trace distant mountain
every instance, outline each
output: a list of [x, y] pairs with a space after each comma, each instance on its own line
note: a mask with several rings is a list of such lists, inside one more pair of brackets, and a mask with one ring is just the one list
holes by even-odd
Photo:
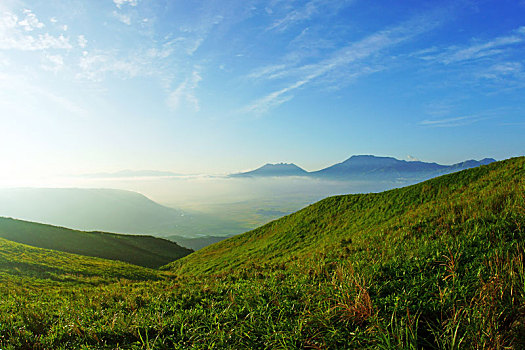
[[125, 178], [130, 177], [128, 178], [139, 177], [153, 177], [172, 176], [176, 176], [180, 174], [167, 171], [147, 170], [121, 170], [121, 171], [110, 173], [98, 173], [86, 174], [80, 175], [80, 177], [93, 178]]
[[173, 235], [192, 236], [214, 234], [222, 235], [243, 232], [237, 223], [226, 219], [217, 218], [201, 213], [189, 213], [163, 206], [136, 192], [110, 189], [54, 188], [16, 188], [12, 189], [0, 189], [0, 216], [11, 217], [19, 219], [66, 227], [80, 230], [97, 231], [105, 231], [132, 234], [150, 234], [158, 236]]
[[154, 232], [155, 228], [164, 225], [184, 221], [184, 212], [163, 206], [138, 193], [129, 191], [109, 189], [50, 188], [16, 188], [18, 189], [0, 189], [0, 216], [6, 216], [26, 220], [84, 230], [101, 230], [113, 232], [142, 234]]
[[190, 254], [192, 250], [184, 248], [171, 241], [150, 236], [128, 235], [98, 232], [85, 232], [48, 225], [0, 217], [0, 237], [15, 242], [42, 248], [88, 256], [121, 261], [145, 267], [155, 268]]
[[281, 164], [267, 164], [262, 167], [252, 171], [230, 175], [236, 177], [290, 176], [307, 176], [319, 178], [346, 180], [387, 180], [392, 181], [405, 180], [409, 181], [422, 180], [449, 173], [492, 163], [496, 160], [491, 158], [486, 158], [479, 161], [475, 160], [469, 160], [459, 163], [451, 165], [444, 165], [419, 161], [409, 161], [401, 160], [391, 157], [380, 157], [372, 155], [355, 155], [342, 162], [317, 171], [308, 172], [293, 164], [279, 163]]
[[292, 163], [282, 163], [272, 164], [268, 163], [263, 166], [252, 171], [245, 172], [229, 175], [235, 177], [270, 177], [293, 176], [303, 176], [309, 173], [303, 169]]
[[496, 161], [495, 159], [491, 158], [485, 158], [479, 161], [473, 160], [469, 160], [455, 164], [450, 166], [449, 169], [453, 171], [463, 170], [476, 167], [482, 165], [487, 165], [491, 163]]
[[494, 159], [486, 158], [480, 161], [470, 160], [452, 165], [442, 165], [435, 163], [430, 163], [419, 161], [409, 161], [401, 160], [391, 157], [379, 157], [371, 155], [356, 155], [342, 162], [321, 170], [309, 173], [309, 175], [318, 177], [348, 179], [383, 179], [387, 180], [404, 179], [423, 179], [479, 166], [489, 164], [495, 161]]

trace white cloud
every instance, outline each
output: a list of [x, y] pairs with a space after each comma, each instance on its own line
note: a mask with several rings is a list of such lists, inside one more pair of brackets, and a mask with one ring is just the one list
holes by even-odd
[[411, 155], [407, 155], [406, 157], [408, 161], [419, 161], [421, 160]]
[[50, 49], [68, 49], [73, 48], [69, 42], [69, 39], [61, 35], [57, 37], [51, 35], [47, 33], [43, 34], [39, 34], [37, 37], [26, 35], [22, 35], [7, 37], [0, 37], [0, 49], [8, 50], [11, 49], [27, 51], [32, 51]]
[[28, 31], [32, 31], [35, 29], [40, 29], [44, 27], [44, 24], [38, 20], [36, 16], [32, 11], [28, 9], [24, 9], [23, 12], [25, 14], [25, 18], [17, 23], [25, 30]]
[[195, 94], [195, 90], [202, 79], [199, 72], [195, 70], [190, 77], [180, 84], [169, 94], [167, 102], [168, 106], [174, 111], [179, 109], [186, 103], [191, 106], [194, 110], [198, 112], [200, 108], [198, 99]]
[[34, 35], [27, 33], [37, 29], [43, 28], [43, 25], [30, 10], [23, 10], [27, 18], [19, 22], [17, 16], [6, 11], [0, 19], [0, 49], [7, 50], [13, 49], [18, 50], [31, 51], [51, 49], [68, 49], [72, 48], [68, 38], [62, 35], [56, 36], [46, 33]]
[[116, 11], [113, 11], [113, 15], [121, 22], [128, 25], [131, 25], [131, 19], [130, 15], [126, 14], [122, 14]]
[[80, 48], [85, 48], [87, 45], [87, 40], [84, 35], [80, 35], [77, 37], [77, 41]]
[[42, 68], [46, 70], [51, 71], [56, 73], [62, 69], [64, 65], [64, 61], [63, 56], [59, 55], [57, 55], [45, 54], [44, 57], [45, 61], [42, 65]]
[[119, 8], [120, 8], [124, 5], [137, 6], [138, 2], [137, 0], [113, 0], [114, 4]]
[[93, 54], [87, 53], [80, 58], [79, 65], [80, 70], [82, 71], [77, 74], [77, 78], [90, 80], [95, 82], [99, 82], [103, 80], [106, 73], [111, 73], [120, 75], [125, 78], [133, 78], [144, 72], [143, 69], [145, 63], [130, 56], [127, 60], [119, 59], [108, 53], [97, 53]]

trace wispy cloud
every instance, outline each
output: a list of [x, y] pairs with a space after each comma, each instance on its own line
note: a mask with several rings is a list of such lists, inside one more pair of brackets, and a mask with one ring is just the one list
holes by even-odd
[[64, 64], [64, 60], [62, 55], [54, 55], [47, 53], [44, 56], [44, 62], [41, 67], [45, 70], [51, 71], [55, 73], [63, 69]]
[[137, 6], [138, 2], [137, 0], [113, 0], [114, 4], [119, 8], [120, 8], [124, 5]]
[[274, 78], [281, 73], [286, 70], [287, 66], [284, 64], [276, 64], [278, 65], [273, 65], [262, 67], [259, 68], [250, 73], [247, 77], [247, 78], [252, 79], [256, 79], [263, 78], [270, 79]]
[[200, 109], [199, 101], [195, 94], [195, 90], [197, 89], [198, 85], [202, 78], [198, 70], [192, 72], [191, 76], [177, 86], [169, 95], [167, 101], [169, 107], [174, 111], [180, 109], [184, 104], [188, 104], [194, 111], [198, 112]]
[[[56, 94], [47, 89], [34, 84], [33, 82], [27, 80], [24, 76], [0, 73], [0, 91], [12, 91], [21, 92], [22, 94], [27, 96], [27, 101], [33, 101], [37, 95], [41, 100], [48, 101], [53, 105], [59, 107], [59, 108], [68, 112], [67, 116], [83, 116], [87, 114], [87, 111], [80, 105], [74, 101], [69, 99], [65, 96]], [[27, 107], [19, 104], [13, 105], [17, 109], [24, 109], [31, 110], [29, 102]], [[11, 104], [14, 102], [9, 100], [4, 102]], [[0, 116], [0, 118], [8, 116]]]
[[510, 77], [525, 78], [525, 73], [523, 65], [521, 62], [509, 61], [511, 62], [504, 62], [492, 65], [482, 72], [480, 72], [478, 76], [481, 78], [496, 80], [501, 79], [505, 79]]
[[[330, 57], [316, 63], [295, 67], [277, 65], [263, 68], [251, 74], [260, 78], [284, 77], [296, 77], [296, 80], [286, 86], [259, 99], [242, 109], [242, 112], [253, 112], [258, 114], [265, 113], [270, 109], [288, 101], [293, 97], [290, 93], [320, 78], [325, 77], [334, 72], [367, 59], [371, 56], [408, 40], [437, 26], [440, 22], [429, 16], [423, 16], [408, 21], [400, 25], [374, 33], [337, 51]], [[350, 73], [345, 72], [346, 76], [353, 79], [364, 74], [368, 74], [378, 70], [367, 67], [359, 67], [359, 69]]]
[[484, 120], [488, 119], [493, 118], [493, 116], [481, 115], [471, 115], [469, 116], [464, 116], [448, 118], [428, 120], [424, 120], [418, 123], [420, 126], [433, 127], [456, 127], [468, 125]]
[[284, 17], [277, 20], [267, 29], [270, 30], [275, 30], [284, 31], [290, 26], [298, 22], [303, 21], [309, 19], [318, 12], [318, 6], [323, 2], [319, 0], [313, 0], [306, 3], [302, 8], [294, 9], [287, 13]]
[[[300, 7], [298, 6], [291, 6], [288, 12], [282, 17], [276, 20], [267, 28], [268, 30], [285, 31], [290, 27], [301, 22], [309, 20], [319, 13], [323, 13], [323, 16], [339, 11], [343, 7], [354, 1], [342, 0], [310, 0]], [[273, 13], [272, 9], [266, 12]]]
[[80, 70], [77, 74], [77, 78], [82, 79], [86, 79], [95, 82], [100, 82], [104, 80], [106, 74], [110, 73], [119, 75], [123, 78], [132, 78], [142, 74], [143, 75], [149, 75], [149, 71], [147, 68], [147, 61], [142, 58], [135, 56], [131, 56], [124, 59], [117, 57], [115, 53], [109, 52], [85, 52], [84, 56], [80, 58], [78, 66], [79, 66]]
[[418, 56], [422, 59], [429, 61], [432, 60], [447, 64], [466, 62], [500, 54], [512, 49], [516, 45], [525, 42], [525, 25], [516, 29], [507, 35], [501, 36], [482, 42], [477, 40], [470, 45], [461, 47], [455, 46], [449, 47], [441, 52], [437, 52], [436, 48], [432, 48], [425, 51], [420, 51]]

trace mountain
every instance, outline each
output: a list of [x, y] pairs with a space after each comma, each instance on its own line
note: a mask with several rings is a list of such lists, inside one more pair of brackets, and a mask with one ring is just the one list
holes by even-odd
[[282, 163], [272, 164], [268, 163], [261, 167], [251, 171], [234, 174], [230, 175], [232, 177], [271, 177], [294, 176], [303, 176], [308, 174], [305, 170], [292, 163]]
[[117, 172], [109, 173], [101, 173], [83, 174], [78, 177], [93, 178], [124, 178], [145, 177], [157, 177], [176, 176], [181, 175], [176, 173], [167, 171], [149, 170], [122, 170]]
[[409, 161], [401, 160], [391, 157], [381, 157], [370, 155], [355, 155], [342, 162], [317, 171], [308, 172], [293, 164], [268, 164], [253, 171], [230, 175], [236, 177], [288, 176], [308, 176], [317, 178], [347, 180], [392, 181], [406, 181], [414, 182], [449, 173], [488, 164], [496, 160], [491, 158], [486, 158], [479, 161], [474, 160], [470, 160], [451, 165], [444, 165], [419, 161]]
[[99, 232], [84, 232], [53, 226], [0, 217], [0, 237], [15, 242], [42, 248], [51, 249], [63, 252], [121, 261], [141, 266], [155, 268], [168, 263], [189, 254], [191, 250], [181, 247], [175, 243], [167, 240], [150, 236], [127, 235]]
[[2, 276], [2, 284], [11, 279], [22, 280], [23, 285], [34, 283], [39, 284], [45, 281], [53, 281], [60, 284], [69, 283], [75, 284], [82, 283], [92, 285], [105, 284], [123, 279], [139, 281], [152, 280], [158, 280], [165, 278], [158, 271], [122, 262], [72, 254], [48, 249], [39, 248], [0, 238], [0, 276]]
[[97, 231], [105, 231], [130, 234], [151, 234], [156, 236], [171, 235], [193, 236], [209, 234], [213, 232], [217, 234], [227, 234], [243, 232], [237, 223], [226, 219], [218, 218], [201, 213], [189, 213], [163, 206], [136, 192], [111, 189], [59, 188], [14, 188], [12, 189], [0, 189], [0, 216], [8, 217], [66, 227], [80, 230]]
[[417, 180], [429, 178], [436, 176], [492, 163], [496, 160], [488, 157], [480, 161], [470, 160], [451, 165], [442, 165], [435, 163], [430, 163], [419, 161], [409, 161], [401, 160], [391, 157], [379, 157], [371, 155], [358, 155], [351, 157], [343, 162], [334, 165], [321, 170], [309, 173], [311, 176], [327, 178], [350, 179], [367, 179], [371, 180], [378, 179], [394, 180], [401, 179]]
[[[444, 223], [449, 217], [461, 214], [461, 222], [472, 219], [468, 226], [482, 227], [500, 215], [500, 204], [492, 208], [489, 203], [501, 201], [498, 193], [507, 193], [506, 185], [513, 189], [507, 196], [522, 200], [525, 192], [521, 181], [525, 171], [525, 158], [521, 157], [439, 177], [415, 185], [379, 193], [347, 195], [330, 197], [252, 231], [239, 235], [204, 248], [167, 266], [182, 273], [224, 272], [249, 266], [254, 263], [260, 264], [289, 262], [295, 259], [304, 259], [318, 251], [335, 252], [344, 250], [340, 242], [352, 241], [351, 251], [370, 251], [370, 245], [395, 244], [396, 240], [408, 239], [406, 235], [422, 238], [418, 232], [420, 225], [431, 237], [435, 230], [441, 230], [445, 227], [458, 227], [458, 223]], [[359, 168], [375, 169], [374, 165], [378, 163], [394, 166], [400, 162], [392, 158], [380, 159], [367, 156], [357, 156], [345, 165], [359, 164]], [[425, 166], [437, 168], [439, 166], [430, 164]]]
[[318, 171], [312, 172], [311, 175], [318, 177], [343, 178], [354, 178], [401, 177], [405, 175], [412, 175], [438, 174], [446, 170], [447, 166], [436, 164], [438, 163], [427, 163], [419, 161], [409, 161], [399, 160], [392, 157], [379, 157], [371, 155], [357, 155], [351, 157], [343, 162], [334, 165]]
[[15, 189], [0, 189], [0, 215], [84, 230], [99, 230], [128, 233], [152, 233], [154, 228], [166, 224], [184, 220], [182, 211], [163, 206], [138, 193], [129, 191], [109, 189], [52, 188], [15, 188]]

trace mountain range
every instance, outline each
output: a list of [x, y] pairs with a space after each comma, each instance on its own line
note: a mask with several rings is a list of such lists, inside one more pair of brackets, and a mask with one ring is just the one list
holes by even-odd
[[496, 160], [488, 157], [481, 160], [469, 160], [451, 165], [443, 165], [432, 162], [412, 161], [401, 160], [391, 157], [380, 157], [372, 155], [354, 155], [346, 160], [323, 169], [315, 171], [309, 172], [292, 163], [267, 164], [257, 169], [250, 171], [229, 175], [232, 177], [266, 177], [305, 176], [319, 178], [345, 180], [391, 180], [395, 181], [402, 180], [420, 180], [492, 163]]

